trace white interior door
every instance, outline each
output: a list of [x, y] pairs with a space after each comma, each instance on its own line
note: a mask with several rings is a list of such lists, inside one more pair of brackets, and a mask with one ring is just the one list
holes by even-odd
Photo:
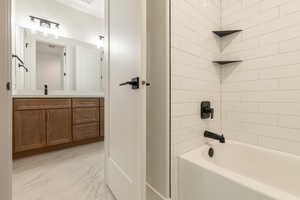
[[145, 199], [146, 143], [146, 90], [144, 85], [140, 85], [140, 89], [133, 90], [130, 85], [120, 86], [120, 83], [128, 81], [135, 77], [140, 77], [140, 81], [145, 77], [146, 67], [145, 49], [146, 37], [146, 25], [145, 0], [109, 0], [108, 11], [109, 29], [108, 33], [109, 41], [108, 55], [109, 73], [109, 106], [109, 130], [106, 138], [108, 143], [107, 147], [106, 176], [107, 183], [110, 188], [118, 200], [141, 200]]

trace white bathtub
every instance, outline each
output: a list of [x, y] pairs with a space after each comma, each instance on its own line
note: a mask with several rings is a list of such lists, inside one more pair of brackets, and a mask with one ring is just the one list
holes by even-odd
[[[215, 143], [211, 145], [206, 145], [201, 148], [191, 151], [180, 157], [179, 162], [179, 192], [180, 200], [276, 200], [300, 200], [300, 157], [289, 154], [279, 152], [227, 140], [225, 144]], [[208, 155], [208, 150], [211, 146], [214, 150], [214, 157], [210, 158]]]

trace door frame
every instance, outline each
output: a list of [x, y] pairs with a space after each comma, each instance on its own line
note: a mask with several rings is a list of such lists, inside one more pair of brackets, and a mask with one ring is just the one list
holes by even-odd
[[0, 189], [1, 199], [6, 200], [12, 200], [12, 97], [11, 89], [9, 92], [6, 87], [6, 83], [11, 82], [11, 17], [11, 10], [12, 0], [1, 0], [0, 3], [0, 53], [0, 164]]
[[[12, 13], [11, 12], [12, 0], [0, 0], [0, 30], [2, 30], [0, 33], [0, 56], [0, 127], [0, 163], [2, 163], [0, 167], [0, 193], [3, 200], [12, 200], [12, 93], [6, 89], [6, 83], [11, 81], [11, 17]], [[105, 38], [107, 38], [105, 41], [104, 72], [106, 79], [104, 80], [105, 84], [105, 120], [105, 161], [109, 155], [108, 149], [110, 132], [109, 126], [110, 122], [110, 117], [109, 113], [110, 103], [109, 105], [110, 94], [108, 89], [110, 81], [109, 76], [109, 4], [109, 0], [105, 0]], [[140, 167], [141, 181], [140, 187], [141, 195], [141, 200], [145, 200], [146, 190], [146, 131], [140, 137], [142, 151], [141, 156], [142, 163]], [[147, 41], [146, 28], [146, 0], [143, 0], [142, 6], [144, 22], [143, 27], [144, 36], [143, 41], [143, 47], [144, 51], [142, 52], [143, 62], [143, 69], [141, 78], [146, 81], [146, 45]], [[146, 119], [145, 123], [140, 125], [146, 130]], [[143, 103], [146, 109], [146, 96]], [[105, 183], [107, 183], [107, 178], [105, 174]], [[107, 165], [105, 164], [105, 170], [107, 169]]]
[[[109, 92], [110, 84], [110, 53], [109, 55], [110, 49], [110, 11], [109, 13], [110, 7], [110, 0], [105, 0], [105, 30], [104, 61], [105, 71], [104, 73], [106, 78], [104, 82], [105, 82], [105, 171], [109, 168], [108, 163], [110, 152], [109, 154], [110, 131], [110, 90]], [[141, 170], [139, 172], [140, 176], [139, 185], [138, 184], [139, 190], [140, 200], [146, 200], [146, 94], [142, 101], [142, 108], [145, 113], [145, 118], [140, 121], [144, 121], [139, 127], [140, 130], [144, 130], [138, 139], [140, 143], [140, 148], [141, 150], [139, 156], [141, 161], [141, 165], [137, 167]], [[142, 70], [140, 76], [140, 80], [146, 80], [147, 76], [146, 77], [147, 69], [147, 0], [141, 0], [142, 18], [142, 22], [141, 27], [143, 36], [142, 41], [142, 50], [141, 54], [142, 60], [141, 64], [142, 66]], [[106, 172], [104, 175], [104, 182], [108, 187], [108, 178]], [[147, 90], [142, 86], [141, 90]]]

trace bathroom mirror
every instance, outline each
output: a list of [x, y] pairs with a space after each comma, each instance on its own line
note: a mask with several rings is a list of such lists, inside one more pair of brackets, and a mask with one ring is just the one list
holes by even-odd
[[[14, 47], [15, 51], [14, 55], [18, 56], [19, 60], [14, 60], [12, 74], [13, 72], [13, 84], [15, 93], [20, 94], [27, 94], [31, 93], [36, 94], [42, 94], [46, 84], [51, 94], [75, 93], [103, 93], [103, 52], [102, 48], [96, 45], [70, 38], [64, 37], [56, 37], [39, 32], [34, 32], [30, 29], [16, 25]], [[21, 62], [25, 63], [20, 66]]]
[[36, 57], [37, 77], [36, 75], [37, 81], [37, 89], [39, 90], [43, 90], [46, 84], [48, 87], [48, 89], [53, 90], [63, 90], [64, 88], [64, 77], [66, 74], [64, 71], [64, 66], [66, 63], [65, 56], [65, 47], [59, 45], [37, 41], [36, 44]]

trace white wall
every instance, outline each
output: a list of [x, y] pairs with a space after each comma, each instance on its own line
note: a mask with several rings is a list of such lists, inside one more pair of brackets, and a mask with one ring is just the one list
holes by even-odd
[[[168, 15], [169, 4], [169, 0], [147, 0], [147, 11], [148, 23], [147, 25], [148, 41], [147, 45], [148, 53], [147, 81], [151, 83], [151, 86], [147, 88], [147, 182], [153, 189], [147, 188], [147, 200], [159, 199], [160, 197], [169, 198], [170, 194], [170, 123], [170, 89], [169, 84], [170, 80], [169, 51], [169, 13]], [[160, 194], [161, 196], [155, 194], [153, 190]]]
[[[17, 59], [13, 59], [12, 62], [12, 68], [14, 69], [12, 74], [13, 84], [13, 88], [28, 88], [29, 85], [28, 74], [24, 68], [20, 67], [18, 67], [18, 64], [20, 64]], [[24, 29], [20, 29], [14, 26], [13, 26], [12, 30], [13, 34], [12, 38], [12, 52], [17, 55], [23, 60], [25, 60], [26, 56], [25, 52], [24, 39]]]
[[242, 59], [244, 62], [238, 65], [224, 67], [222, 71], [222, 107], [223, 131], [226, 136], [237, 140], [269, 148], [300, 155], [300, 60], [300, 2], [293, 0], [243, 0], [223, 0], [222, 19], [222, 24], [224, 29], [232, 28], [243, 29], [242, 33], [225, 39], [224, 44], [224, 49], [222, 56]]
[[99, 49], [84, 47], [80, 46], [76, 46], [75, 49], [75, 72], [76, 82], [75, 86], [76, 90], [81, 91], [101, 91], [102, 87], [101, 80], [101, 53]]
[[[213, 131], [220, 132], [220, 75], [220, 67], [212, 64], [212, 60], [219, 56], [220, 51], [218, 38], [212, 34], [212, 30], [220, 30], [220, 1], [178, 0], [171, 0], [171, 16], [172, 24], [171, 28], [172, 46], [171, 50], [172, 80], [172, 132], [171, 136], [172, 140], [172, 200], [177, 200], [177, 168], [178, 156], [184, 153], [200, 146], [203, 144], [203, 134], [205, 129]], [[211, 100], [212, 105], [215, 109], [215, 120], [201, 120], [200, 115], [200, 107], [201, 101]]]
[[[220, 0], [222, 5], [210, 6], [217, 1], [171, 0], [172, 4], [171, 10], [172, 14], [172, 66], [172, 199], [177, 200], [177, 156], [203, 144], [203, 129], [209, 129], [224, 133], [227, 138], [295, 154], [300, 155], [300, 30], [300, 1], [290, 0]], [[215, 109], [217, 120], [213, 121], [204, 121], [199, 118], [200, 102], [207, 99], [211, 100]], [[243, 29], [243, 32], [229, 36], [221, 40], [214, 38], [211, 31], [221, 29], [225, 30], [230, 29]], [[213, 58], [234, 59], [242, 59], [243, 63], [228, 65], [223, 67], [210, 65]], [[206, 7], [199, 6], [206, 1]]]
[[147, 185], [146, 190], [146, 200], [169, 200], [171, 199], [167, 198], [161, 194], [161, 193], [157, 191], [153, 188], [151, 186]]
[[61, 24], [60, 28], [61, 30], [60, 32], [61, 36], [78, 40], [93, 44], [96, 44], [99, 39], [98, 35], [104, 35], [104, 19], [99, 18], [83, 13], [72, 8], [59, 3], [53, 0], [15, 0], [15, 4], [16, 12], [15, 10], [16, 18], [16, 24], [30, 29], [31, 25], [29, 16], [32, 15], [38, 17], [44, 18]]
[[10, 72], [11, 64], [10, 32], [9, 34], [10, 24], [10, 4], [8, 0], [1, 0], [0, 3], [0, 53], [0, 200], [10, 200], [12, 191], [12, 182], [11, 178], [12, 170], [12, 142], [11, 125], [12, 101], [10, 96], [12, 94], [6, 90], [6, 82], [10, 80], [9, 76]]

